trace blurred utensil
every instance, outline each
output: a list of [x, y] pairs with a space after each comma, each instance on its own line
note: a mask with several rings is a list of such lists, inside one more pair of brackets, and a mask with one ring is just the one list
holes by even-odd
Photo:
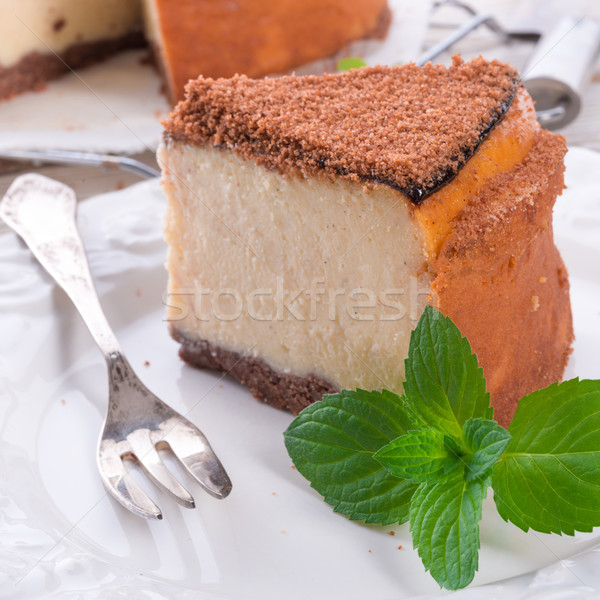
[[550, 129], [556, 129], [564, 126], [573, 121], [580, 111], [582, 102], [582, 93], [589, 80], [590, 72], [600, 50], [600, 24], [586, 17], [564, 17], [546, 34], [540, 40], [523, 73], [523, 83], [536, 103], [536, 113], [541, 124]]
[[419, 66], [433, 59], [483, 24], [506, 42], [513, 40], [535, 41], [537, 45], [522, 75], [522, 81], [536, 103], [536, 114], [541, 125], [549, 129], [555, 129], [563, 127], [575, 119], [581, 108], [582, 92], [588, 82], [591, 69], [600, 51], [600, 24], [587, 17], [540, 18], [534, 13], [531, 18], [517, 26], [506, 29], [490, 14], [479, 14], [473, 8], [459, 0], [440, 0], [434, 4], [434, 9], [444, 6], [452, 6], [462, 9], [472, 15], [470, 19], [416, 59]]
[[102, 167], [115, 167], [135, 174], [142, 178], [152, 178], [161, 176], [159, 171], [137, 160], [122, 156], [89, 152], [58, 150], [17, 150], [1, 149], [0, 154], [0, 159], [39, 163], [71, 164], [76, 165], [90, 165]]

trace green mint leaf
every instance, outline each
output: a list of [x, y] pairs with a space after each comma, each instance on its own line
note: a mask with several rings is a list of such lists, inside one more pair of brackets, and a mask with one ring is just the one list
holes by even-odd
[[337, 63], [337, 70], [342, 72], [348, 71], [352, 69], [357, 69], [368, 65], [362, 58], [356, 57], [345, 57], [347, 58], [340, 59]]
[[344, 390], [338, 394], [329, 395], [305, 409], [294, 420], [284, 434], [286, 448], [297, 469], [337, 512], [347, 515], [351, 519], [359, 519], [371, 523], [389, 524], [406, 522], [408, 516], [410, 500], [417, 485], [393, 476], [373, 457], [374, 453], [392, 440], [406, 433], [412, 426], [406, 412], [403, 399], [390, 392], [373, 392]]
[[600, 526], [600, 381], [573, 379], [529, 394], [521, 400], [509, 429], [512, 438], [504, 454], [494, 467], [492, 482], [495, 502], [501, 516], [525, 531], [530, 528], [545, 533], [551, 532], [572, 534], [576, 531], [591, 531], [593, 527]]
[[428, 305], [411, 335], [408, 358], [405, 362], [406, 381], [404, 388], [411, 417], [419, 427], [426, 425], [437, 428], [459, 439], [462, 437], [462, 425], [470, 418], [478, 418], [491, 419], [493, 415], [489, 395], [486, 391], [483, 370], [479, 368], [476, 355], [471, 352], [470, 345], [450, 319]]
[[454, 446], [450, 449], [446, 440], [447, 436], [438, 430], [429, 428], [416, 431], [412, 431], [394, 440], [379, 450], [373, 457], [378, 461], [396, 477], [408, 479], [416, 483], [429, 482], [435, 482], [461, 464], [455, 453]]
[[488, 482], [477, 479], [470, 481], [465, 480], [460, 473], [455, 476], [435, 483], [422, 483], [413, 495], [410, 511], [410, 529], [414, 545], [425, 567], [440, 586], [452, 591], [466, 586], [471, 582], [478, 567], [479, 531], [483, 500], [486, 494]]
[[471, 454], [465, 472], [466, 480], [485, 477], [490, 474], [492, 467], [498, 460], [511, 440], [511, 436], [509, 432], [494, 421], [479, 418], [466, 420], [463, 429], [463, 439]]

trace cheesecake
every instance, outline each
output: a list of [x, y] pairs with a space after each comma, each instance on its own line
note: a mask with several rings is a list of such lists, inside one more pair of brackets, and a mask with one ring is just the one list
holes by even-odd
[[149, 44], [159, 70], [163, 76], [166, 91], [173, 103], [182, 97], [185, 83], [199, 75], [223, 78], [242, 72], [254, 77], [285, 72], [308, 62], [331, 55], [352, 41], [367, 37], [383, 37], [391, 16], [385, 0], [307, 0], [300, 2], [289, 0], [240, 0], [234, 1], [200, 0], [0, 0], [3, 17], [0, 21], [0, 100], [31, 90], [41, 89], [45, 83], [69, 71], [90, 65], [123, 50]]
[[166, 223], [169, 282], [165, 300], [171, 334], [180, 344], [180, 356], [191, 365], [224, 371], [248, 386], [256, 398], [295, 413], [328, 393], [347, 388], [402, 390], [410, 335], [427, 304], [450, 316], [470, 342], [482, 365], [497, 420], [507, 425], [521, 396], [562, 377], [573, 337], [567, 273], [553, 241], [552, 208], [563, 187], [565, 139], [538, 127], [531, 99], [511, 66], [481, 58], [465, 63], [457, 56], [449, 68], [439, 65], [361, 68], [341, 74], [256, 80], [239, 75], [228, 79], [201, 78], [187, 84], [186, 96], [168, 118], [158, 156], [167, 204]]
[[239, 0], [233, 3], [211, 0], [144, 0], [147, 36], [165, 82], [170, 99], [175, 102], [183, 97], [185, 83], [201, 75], [208, 77], [230, 77], [239, 73], [254, 77], [285, 72], [320, 58], [330, 56], [351, 42], [366, 37], [381, 37], [386, 33], [390, 15], [386, 0], [280, 0]]
[[142, 46], [145, 42], [142, 30], [142, 10], [138, 0], [0, 0], [3, 17], [0, 21], [0, 99], [5, 99], [27, 91], [41, 89], [46, 82], [61, 76], [71, 70], [88, 66], [126, 49]]

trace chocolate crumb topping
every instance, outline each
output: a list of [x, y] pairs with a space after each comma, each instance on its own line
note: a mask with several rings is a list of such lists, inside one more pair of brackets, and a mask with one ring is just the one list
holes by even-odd
[[185, 100], [179, 103], [164, 124], [167, 137], [190, 144], [223, 147], [271, 168], [297, 170], [309, 176], [319, 172], [341, 176], [357, 181], [370, 181], [385, 184], [401, 191], [417, 204], [455, 176], [506, 112], [516, 91], [518, 75], [514, 68], [504, 63], [478, 58], [466, 63], [456, 56], [451, 67], [428, 64], [423, 67], [410, 64], [399, 67], [382, 66], [352, 70], [346, 73], [318, 76], [269, 78], [254, 80], [241, 75], [228, 79], [198, 79], [187, 84]]

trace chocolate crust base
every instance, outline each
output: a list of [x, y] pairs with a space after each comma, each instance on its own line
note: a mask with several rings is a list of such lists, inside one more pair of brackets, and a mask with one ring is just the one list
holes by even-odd
[[145, 39], [141, 31], [135, 31], [115, 39], [81, 43], [71, 46], [59, 55], [34, 52], [25, 56], [16, 64], [7, 68], [0, 67], [0, 99], [6, 99], [27, 91], [43, 89], [47, 81], [55, 79], [72, 69], [76, 69], [86, 67], [103, 60], [123, 50], [146, 46]]
[[212, 369], [227, 373], [249, 388], [255, 398], [277, 408], [287, 410], [293, 414], [297, 414], [313, 402], [321, 400], [323, 395], [340, 391], [330, 383], [312, 374], [305, 377], [277, 372], [260, 359], [226, 350], [205, 340], [192, 340], [171, 324], [170, 331], [173, 338], [181, 344], [179, 355], [185, 362], [195, 367]]

